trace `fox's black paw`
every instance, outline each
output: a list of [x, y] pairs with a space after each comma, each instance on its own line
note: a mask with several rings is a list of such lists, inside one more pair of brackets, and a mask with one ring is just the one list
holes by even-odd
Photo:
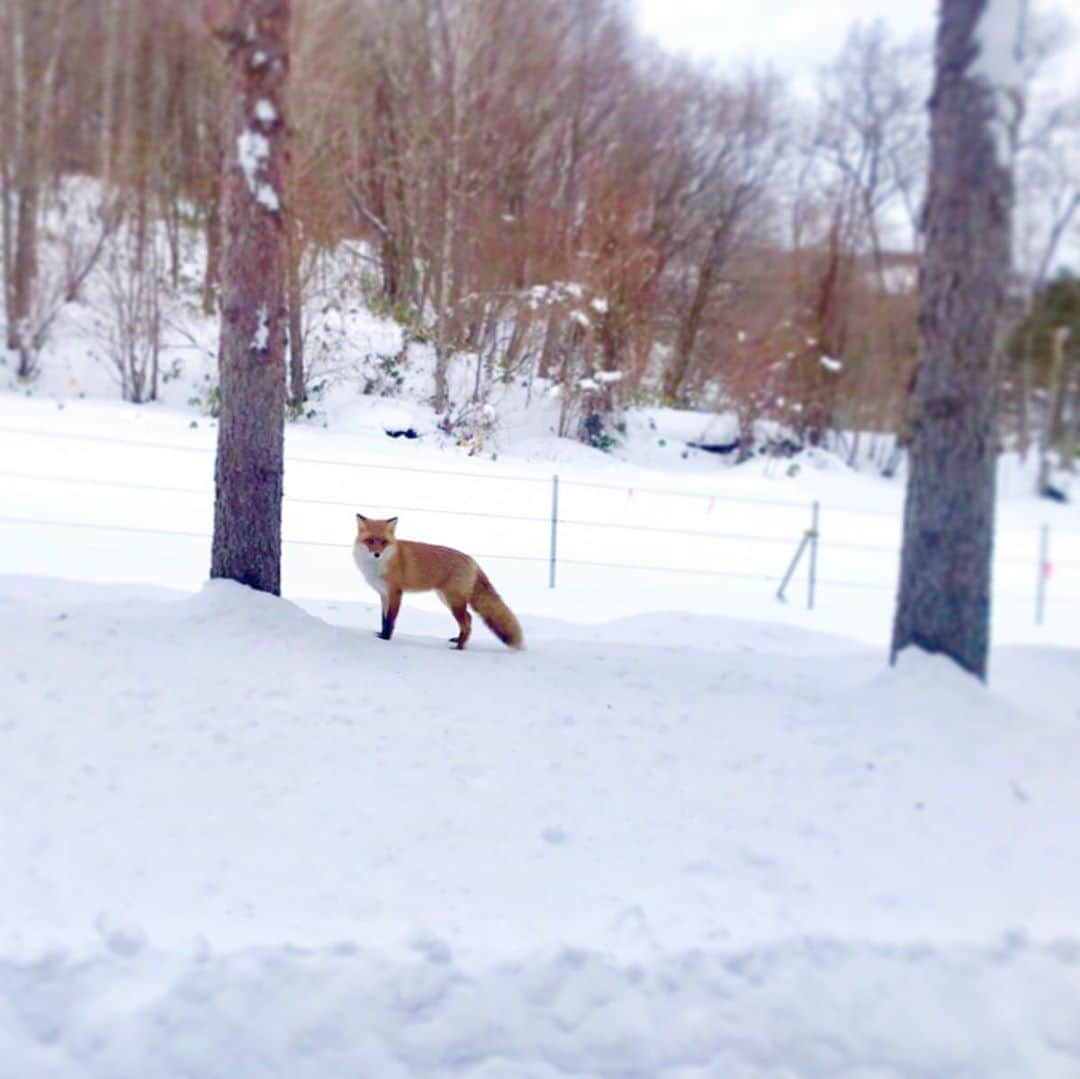
[[374, 635], [380, 639], [389, 641], [391, 638], [391, 634], [383, 632], [378, 632]]

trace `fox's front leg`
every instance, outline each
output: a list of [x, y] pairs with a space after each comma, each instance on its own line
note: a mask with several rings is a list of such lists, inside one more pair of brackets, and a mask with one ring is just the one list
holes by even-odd
[[382, 630], [376, 635], [383, 640], [391, 640], [402, 597], [402, 591], [398, 589], [389, 589], [383, 598], [382, 609]]

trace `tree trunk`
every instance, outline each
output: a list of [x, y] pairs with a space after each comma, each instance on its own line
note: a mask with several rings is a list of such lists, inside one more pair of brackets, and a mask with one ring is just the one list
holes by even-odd
[[221, 332], [219, 352], [221, 407], [215, 478], [216, 490], [211, 576], [228, 578], [277, 595], [280, 591], [286, 305], [284, 295], [285, 234], [282, 199], [286, 152], [283, 100], [288, 64], [289, 0], [230, 0], [226, 15], [213, 29], [226, 48], [230, 116], [223, 207], [224, 240], [221, 299]]
[[[394, 220], [403, 221], [406, 214], [402, 165], [396, 131], [396, 116], [392, 101], [392, 83], [385, 66], [380, 63], [374, 94], [374, 134], [372, 156], [370, 164], [370, 190], [374, 213], [379, 223], [380, 260], [383, 294], [393, 304], [405, 298], [405, 271], [403, 253]], [[392, 189], [397, 205], [392, 212], [389, 202], [388, 188]]]
[[3, 305], [6, 327], [5, 346], [10, 349], [16, 346], [12, 316], [14, 308], [13, 283], [14, 213], [15, 198], [14, 183], [14, 151], [16, 146], [18, 83], [15, 74], [18, 55], [16, 45], [18, 39], [15, 15], [10, 5], [0, 6], [0, 100], [6, 101], [6, 106], [0, 109], [0, 267], [2, 271]]
[[1073, 364], [1073, 373], [1072, 388], [1069, 400], [1069, 409], [1067, 421], [1064, 428], [1061, 456], [1062, 466], [1068, 473], [1072, 474], [1076, 472], [1076, 456], [1077, 448], [1080, 443], [1080, 364]]
[[211, 315], [215, 313], [217, 292], [220, 284], [222, 251], [220, 200], [219, 196], [215, 194], [206, 205], [205, 232], [205, 241], [206, 253], [202, 292], [202, 309], [204, 314]]
[[543, 379], [549, 379], [554, 377], [558, 358], [559, 337], [561, 332], [560, 319], [556, 309], [553, 305], [549, 310], [545, 322], [544, 334], [538, 366], [538, 376]]
[[696, 287], [688, 309], [680, 324], [674, 353], [663, 374], [663, 395], [669, 402], [675, 402], [682, 387], [689, 369], [694, 347], [706, 306], [712, 291], [716, 272], [722, 260], [723, 240], [721, 233], [718, 229], [711, 238], [708, 251], [699, 269]]
[[438, 414], [446, 411], [450, 405], [448, 380], [449, 366], [453, 351], [450, 318], [456, 287], [454, 261], [459, 223], [459, 205], [461, 178], [461, 133], [458, 126], [459, 64], [444, 0], [437, 0], [436, 8], [445, 75], [442, 89], [445, 118], [443, 122], [443, 155], [442, 214], [435, 301], [435, 357], [433, 407]]
[[1018, 448], [1022, 462], [1026, 462], [1031, 442], [1031, 429], [1030, 418], [1032, 387], [1032, 343], [1033, 331], [1029, 330], [1025, 335], [1023, 354], [1019, 362], [1017, 377], [1019, 389], [1017, 402], [1018, 412]]
[[449, 365], [453, 354], [450, 318], [455, 285], [453, 263], [457, 229], [458, 139], [453, 135], [447, 168], [448, 187], [444, 197], [445, 201], [436, 285], [435, 310], [435, 358], [433, 406], [437, 413], [443, 413], [449, 406], [449, 388], [448, 381]]
[[6, 327], [5, 346], [10, 349], [15, 347], [14, 330], [11, 318], [14, 307], [13, 284], [13, 262], [12, 255], [14, 231], [12, 210], [13, 206], [12, 187], [6, 161], [0, 161], [0, 249], [0, 253], [3, 288], [3, 301]]
[[1064, 349], [1069, 336], [1069, 327], [1058, 327], [1051, 333], [1051, 353], [1047, 391], [1047, 408], [1040, 431], [1039, 442], [1039, 463], [1036, 482], [1036, 494], [1043, 495], [1050, 483], [1055, 438], [1061, 429], [1066, 395], [1064, 361]]
[[202, 290], [202, 309], [204, 314], [213, 315], [216, 311], [221, 277], [222, 233], [221, 213], [223, 192], [225, 126], [224, 121], [215, 118], [215, 112], [220, 113], [224, 92], [203, 94], [198, 103], [200, 114], [198, 126], [206, 131], [204, 157], [198, 167], [200, 203], [204, 214], [205, 256]]
[[117, 61], [120, 51], [119, 44], [121, 15], [119, 0], [104, 0], [102, 13], [103, 55], [101, 78], [101, 118], [99, 132], [98, 157], [99, 177], [103, 191], [107, 192], [112, 182], [113, 150], [112, 142], [114, 118], [115, 84]]
[[[978, 55], [976, 24], [982, 19], [1000, 29], [1001, 6], [1014, 11], [1024, 5], [1018, 0], [942, 0], [935, 55], [935, 86], [931, 101], [931, 154], [923, 292], [920, 312], [921, 356], [915, 383], [899, 589], [893, 632], [891, 659], [910, 644], [949, 656], [979, 678], [985, 678], [988, 655], [995, 488], [995, 343], [1010, 261], [1010, 225], [1013, 194], [1011, 161], [996, 141], [1003, 119], [996, 110], [1017, 99], [971, 68]], [[1020, 19], [1007, 25], [1007, 32], [1018, 34]]]
[[288, 311], [288, 358], [289, 388], [288, 395], [290, 408], [298, 415], [306, 398], [303, 338], [301, 263], [302, 250], [297, 218], [290, 212], [286, 223], [287, 235], [286, 296]]
[[13, 39], [16, 125], [14, 180], [15, 203], [14, 216], [14, 251], [11, 262], [12, 282], [10, 292], [11, 306], [7, 313], [7, 347], [18, 351], [18, 375], [24, 378], [33, 375], [35, 364], [31, 320], [34, 293], [37, 279], [37, 222], [39, 195], [40, 106], [37, 99], [40, 89], [35, 83], [41, 74], [44, 28], [44, 14], [38, 5], [27, 3], [19, 8], [19, 22]]
[[35, 156], [30, 152], [31, 161], [24, 158], [20, 161], [16, 184], [17, 202], [15, 218], [15, 247], [13, 265], [12, 307], [8, 324], [9, 347], [18, 349], [18, 376], [25, 378], [33, 375], [35, 366], [35, 351], [33, 347], [31, 320], [33, 298], [37, 275], [37, 230], [38, 180], [36, 162], [31, 159]]

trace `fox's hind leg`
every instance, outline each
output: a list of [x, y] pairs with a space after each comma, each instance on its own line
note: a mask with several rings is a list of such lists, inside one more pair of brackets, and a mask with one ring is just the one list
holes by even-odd
[[440, 597], [446, 603], [458, 624], [459, 632], [457, 636], [450, 639], [450, 643], [456, 646], [458, 650], [464, 649], [471, 633], [472, 618], [468, 611], [466, 598], [456, 593], [440, 592]]

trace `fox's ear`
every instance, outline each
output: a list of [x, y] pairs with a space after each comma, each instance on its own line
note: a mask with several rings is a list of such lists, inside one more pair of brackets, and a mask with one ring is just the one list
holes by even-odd
[[396, 516], [391, 518], [387, 519], [386, 523], [392, 531], [395, 527], [398, 520]]
[[367, 518], [363, 515], [357, 512], [356, 516], [358, 523], [367, 523]]

